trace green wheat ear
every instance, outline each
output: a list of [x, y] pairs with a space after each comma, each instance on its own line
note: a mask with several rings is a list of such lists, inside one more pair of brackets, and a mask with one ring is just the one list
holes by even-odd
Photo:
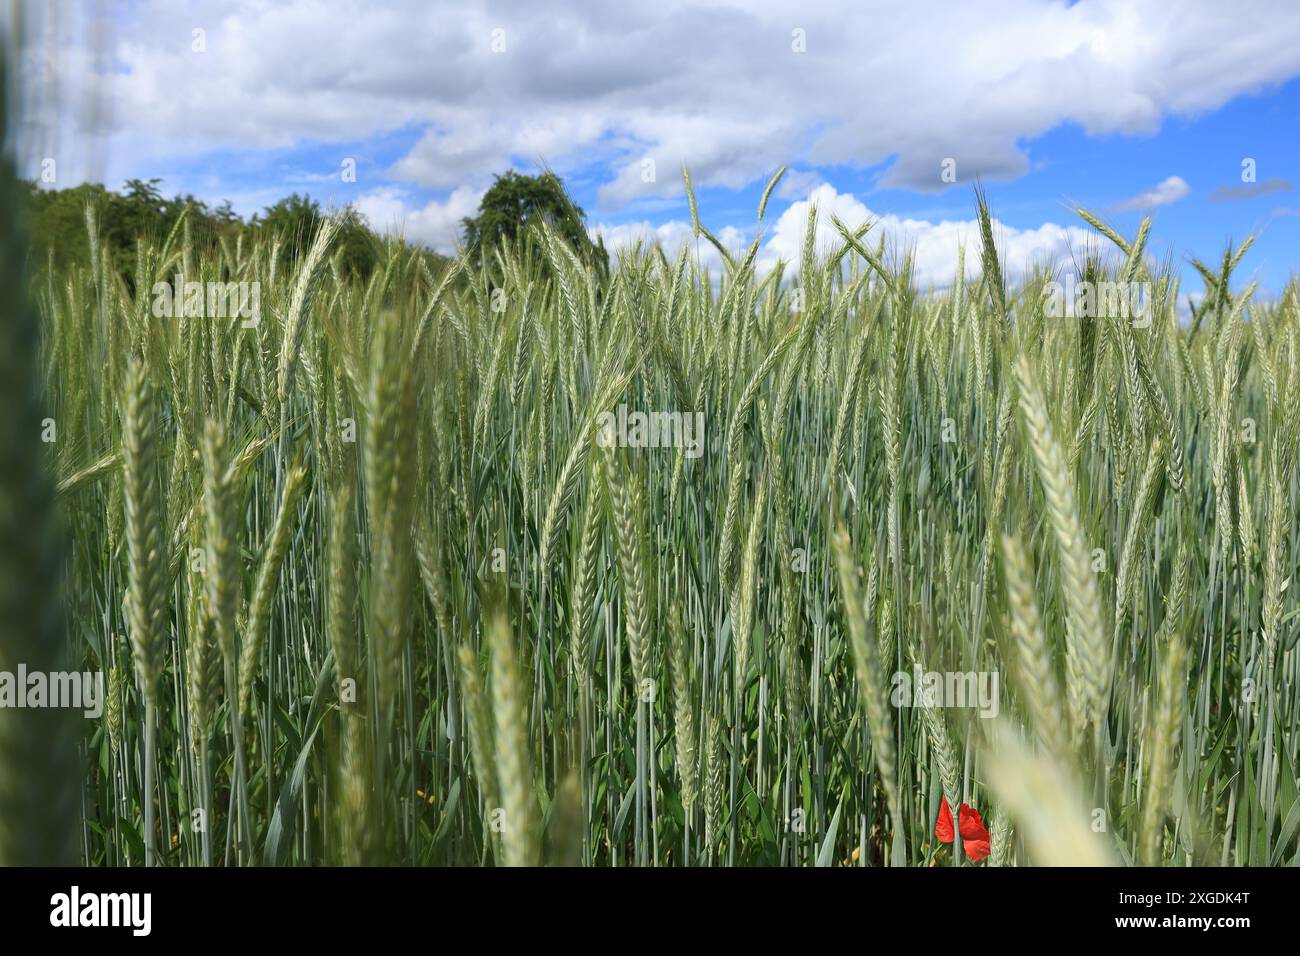
[[504, 861], [508, 866], [534, 866], [539, 862], [540, 838], [537, 803], [533, 788], [532, 764], [528, 731], [526, 690], [521, 677], [515, 640], [510, 623], [506, 595], [502, 592], [494, 596], [488, 610], [486, 640], [491, 652], [492, 664], [491, 708], [494, 720], [495, 784], [501, 802]]
[[127, 612], [132, 653], [138, 678], [147, 704], [155, 704], [162, 676], [165, 645], [166, 573], [163, 538], [164, 512], [158, 474], [159, 462], [159, 418], [153, 389], [143, 362], [135, 361], [128, 367], [123, 400], [123, 465], [128, 571]]

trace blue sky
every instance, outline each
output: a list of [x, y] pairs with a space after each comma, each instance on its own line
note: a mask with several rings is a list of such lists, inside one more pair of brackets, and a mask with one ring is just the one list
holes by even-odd
[[[675, 246], [690, 232], [679, 167], [690, 165], [705, 222], [729, 244], [751, 241], [760, 192], [779, 164], [791, 167], [764, 220], [762, 262], [797, 250], [809, 201], [852, 222], [874, 219], [876, 233], [916, 252], [920, 281], [944, 284], [955, 270], [957, 245], [970, 238], [975, 178], [987, 187], [1012, 275], [1038, 261], [1061, 261], [1092, 239], [1072, 207], [1081, 204], [1129, 235], [1151, 214], [1153, 256], [1172, 256], [1189, 292], [1200, 291], [1186, 256], [1214, 259], [1228, 242], [1259, 234], [1239, 277], [1276, 294], [1300, 264], [1300, 135], [1300, 12], [1293, 3], [1256, 2], [1228, 9], [1216, 2], [1007, 0], [968, 3], [774, 2], [625, 5], [417, 2], [376, 5], [345, 1], [89, 4], [45, 29], [28, 69], [56, 80], [33, 112], [32, 162], [54, 155], [61, 184], [159, 177], [165, 192], [192, 193], [249, 215], [290, 192], [307, 192], [328, 205], [354, 203], [381, 229], [397, 229], [444, 252], [454, 249], [460, 217], [471, 213], [495, 172], [547, 163], [564, 177], [596, 232], [616, 247], [644, 236]], [[947, 159], [955, 162], [956, 183], [939, 175]], [[340, 176], [348, 159], [356, 161], [355, 183]], [[1245, 160], [1253, 160], [1254, 183], [1242, 181]]]

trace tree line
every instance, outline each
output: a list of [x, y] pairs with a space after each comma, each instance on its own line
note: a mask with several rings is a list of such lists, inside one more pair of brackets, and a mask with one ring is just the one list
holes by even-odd
[[[163, 241], [187, 211], [191, 242], [201, 250], [213, 249], [223, 240], [278, 236], [290, 261], [304, 253], [324, 216], [334, 214], [341, 222], [335, 248], [342, 250], [342, 267], [348, 273], [366, 280], [381, 258], [383, 239], [354, 206], [330, 213], [308, 195], [292, 194], [244, 221], [226, 201], [214, 206], [192, 195], [165, 196], [159, 178], [127, 180], [120, 192], [98, 184], [84, 184], [65, 189], [51, 189], [32, 181], [25, 184], [31, 266], [38, 268], [48, 264], [58, 269], [90, 260], [85, 209], [94, 208], [99, 238], [119, 272], [128, 277], [134, 272], [138, 239]], [[585, 261], [602, 272], [609, 266], [603, 243], [593, 243], [586, 232], [586, 215], [568, 194], [561, 179], [548, 171], [531, 177], [512, 170], [498, 176], [483, 196], [476, 216], [462, 220], [463, 252], [472, 262], [490, 262], [494, 246], [530, 235], [530, 226], [543, 220], [551, 224]]]

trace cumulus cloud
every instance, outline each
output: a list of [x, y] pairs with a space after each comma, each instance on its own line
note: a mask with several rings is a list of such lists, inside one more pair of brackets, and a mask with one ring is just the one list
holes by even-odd
[[418, 241], [444, 255], [453, 253], [461, 236], [461, 220], [476, 214], [483, 191], [467, 187], [455, 189], [445, 201], [433, 200], [421, 205], [409, 205], [407, 190], [391, 186], [377, 189], [363, 195], [354, 204], [374, 228], [382, 232], [400, 234], [411, 240]]
[[[870, 221], [866, 242], [873, 249], [883, 235], [888, 256], [895, 265], [904, 254], [912, 256], [915, 284], [922, 289], [947, 287], [956, 278], [960, 248], [965, 247], [964, 273], [969, 280], [979, 275], [981, 238], [977, 219], [932, 221], [877, 214], [852, 194], [824, 184], [787, 208], [765, 234], [756, 265], [764, 273], [784, 260], [788, 273], [797, 272], [804, 245], [810, 206], [816, 205], [818, 214], [814, 245], [822, 255], [837, 249], [844, 243], [831, 221], [834, 215], [852, 229]], [[1084, 228], [1045, 223], [1035, 228], [1018, 229], [994, 220], [994, 232], [1004, 273], [1013, 284], [1035, 268], [1068, 269], [1086, 252], [1105, 254], [1094, 233]], [[593, 226], [590, 234], [603, 237], [607, 247], [616, 252], [641, 243], [647, 246], [659, 243], [671, 257], [684, 244], [699, 253], [701, 263], [714, 269], [721, 267], [720, 256], [706, 240], [694, 243], [690, 222], [675, 220], [655, 226], [647, 222]], [[752, 240], [752, 235], [730, 225], [715, 232], [728, 251], [742, 251]]]
[[[780, 162], [883, 169], [878, 185], [939, 191], [943, 160], [954, 159], [959, 180], [1018, 176], [1029, 167], [1025, 143], [1066, 122], [1095, 134], [1150, 134], [1167, 116], [1196, 114], [1300, 74], [1300, 7], [1288, 0], [1259, 0], [1248, 17], [1215, 0], [1170, 5], [1166, 0], [995, 0], [977, 5], [951, 0], [902, 5], [890, 1], [764, 0], [594, 5], [588, 2], [462, 4], [409, 0], [380, 5], [353, 0], [285, 0], [281, 3], [143, 0], [115, 10], [111, 41], [100, 60], [70, 54], [56, 80], [62, 89], [78, 89], [82, 75], [102, 93], [114, 150], [152, 153], [266, 149], [308, 142], [357, 141], [405, 127], [425, 134], [388, 171], [397, 180], [434, 188], [481, 183], [511, 161], [544, 158], [558, 171], [600, 168], [599, 202], [613, 208], [637, 199], [681, 194], [677, 168], [686, 162], [700, 186], [741, 187], [764, 179]], [[644, 157], [655, 159], [659, 175], [648, 180], [640, 174]], [[204, 52], [194, 51], [193, 30], [204, 30]]]
[[[821, 252], [836, 248], [843, 242], [831, 221], [832, 213], [852, 229], [871, 221], [866, 241], [872, 247], [884, 236], [886, 249], [897, 259], [906, 253], [912, 257], [915, 283], [922, 288], [949, 286], [956, 276], [960, 248], [966, 248], [964, 272], [968, 279], [979, 275], [980, 228], [977, 219], [939, 222], [876, 214], [850, 193], [840, 193], [828, 184], [815, 189], [808, 198], [791, 204], [777, 220], [771, 237], [764, 243], [760, 263], [769, 267], [782, 258], [793, 266], [798, 264], [805, 237], [810, 205], [817, 205], [818, 217], [814, 241]], [[1018, 229], [993, 220], [1001, 267], [1010, 282], [1017, 282], [1035, 267], [1059, 268], [1070, 264], [1086, 249], [1097, 249], [1096, 235], [1083, 228], [1045, 223], [1033, 229]]]
[[[705, 239], [695, 239], [690, 221], [671, 220], [658, 225], [645, 221], [616, 224], [597, 224], [588, 230], [594, 242], [599, 237], [610, 252], [617, 255], [631, 251], [639, 245], [645, 250], [658, 244], [670, 256], [676, 254], [684, 245], [697, 254], [700, 265], [719, 275], [722, 268], [722, 257], [714, 246]], [[730, 253], [740, 253], [753, 238], [732, 225], [711, 231]]]
[[1118, 204], [1115, 208], [1122, 211], [1126, 210], [1147, 209], [1176, 202], [1186, 197], [1190, 191], [1189, 184], [1179, 176], [1170, 176], [1155, 186]]

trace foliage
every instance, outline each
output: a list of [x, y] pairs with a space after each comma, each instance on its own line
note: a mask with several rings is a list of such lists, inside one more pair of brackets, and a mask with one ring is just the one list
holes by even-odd
[[464, 239], [471, 261], [477, 261], [484, 252], [505, 242], [517, 240], [530, 224], [545, 223], [556, 232], [583, 262], [603, 270], [608, 268], [608, 256], [602, 241], [593, 244], [586, 231], [585, 212], [572, 201], [558, 176], [548, 171], [535, 176], [529, 176], [510, 170], [495, 178], [495, 182], [482, 197], [477, 216], [463, 219]]

